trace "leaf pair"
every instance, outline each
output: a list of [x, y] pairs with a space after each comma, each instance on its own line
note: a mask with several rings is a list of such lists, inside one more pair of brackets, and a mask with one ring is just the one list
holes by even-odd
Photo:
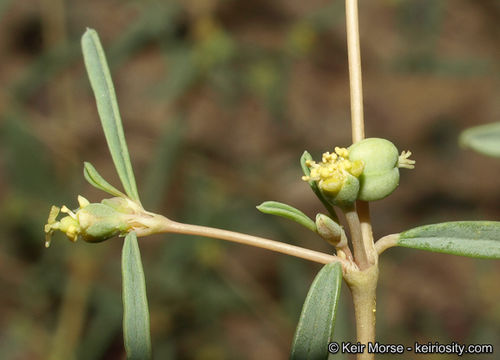
[[[88, 28], [82, 38], [82, 48], [86, 67], [96, 100], [98, 111], [109, 149], [118, 174], [126, 193], [130, 199], [140, 203], [139, 197], [126, 142], [113, 84], [103, 49], [96, 31]], [[125, 237], [122, 254], [123, 299], [124, 311], [123, 321], [124, 341], [128, 359], [151, 359], [150, 324], [144, 274], [136, 234], [132, 232]], [[90, 163], [84, 163], [84, 175], [88, 182], [98, 188], [115, 196], [124, 197], [126, 196], [102, 178]]]

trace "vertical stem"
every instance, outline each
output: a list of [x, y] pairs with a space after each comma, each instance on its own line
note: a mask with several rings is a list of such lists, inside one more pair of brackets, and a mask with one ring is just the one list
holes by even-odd
[[362, 83], [361, 62], [358, 17], [358, 0], [346, 0], [346, 18], [347, 40], [348, 53], [350, 88], [352, 135], [353, 143], [360, 141], [364, 138], [364, 125], [363, 104]]
[[360, 343], [366, 345], [364, 352], [357, 355], [357, 360], [374, 360], [374, 353], [367, 353], [368, 342], [375, 343], [376, 302], [376, 289], [378, 277], [378, 266], [374, 265], [364, 271], [347, 272], [344, 277], [351, 291], [353, 297], [355, 314], [356, 321], [357, 339]]
[[[378, 277], [378, 266], [377, 262], [378, 256], [375, 249], [370, 221], [369, 204], [359, 200], [356, 207], [361, 235], [361, 239], [356, 239], [352, 234], [353, 247], [360, 250], [355, 254], [356, 260], [361, 271], [344, 274], [352, 293], [355, 311], [357, 335], [358, 341], [363, 344], [375, 341], [375, 315], [376, 307], [375, 294]], [[352, 134], [353, 143], [360, 141], [364, 138], [364, 123], [361, 64], [358, 17], [358, 0], [346, 0], [346, 20], [348, 55], [350, 87]], [[374, 358], [374, 354], [370, 354], [366, 352], [357, 355], [357, 360], [370, 360]]]
[[369, 202], [361, 201], [357, 201], [356, 206], [360, 221], [361, 225], [361, 229], [364, 247], [367, 253], [367, 257], [370, 264], [376, 264], [378, 260], [378, 255], [375, 248], [373, 235], [370, 217], [370, 213]]
[[364, 243], [362, 235], [362, 231], [360, 222], [358, 214], [354, 208], [345, 211], [345, 217], [349, 227], [354, 253], [355, 260], [360, 269], [360, 270], [364, 270], [370, 266], [367, 250]]
[[[364, 126], [363, 103], [361, 61], [359, 31], [358, 8], [358, 0], [346, 0], [346, 21], [347, 39], [349, 70], [350, 88], [351, 113], [352, 135], [353, 143], [360, 141], [364, 138]], [[370, 217], [369, 205], [367, 202], [357, 201], [357, 210], [359, 217], [361, 232], [360, 240], [363, 244], [355, 244], [356, 239], [353, 238], [353, 247], [361, 249], [364, 253], [360, 254], [362, 258], [358, 260], [362, 263], [373, 264], [377, 262], [372, 232]]]

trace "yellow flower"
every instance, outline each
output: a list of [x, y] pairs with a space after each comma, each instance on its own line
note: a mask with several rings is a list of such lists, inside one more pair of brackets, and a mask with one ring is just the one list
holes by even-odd
[[[103, 241], [117, 235], [126, 233], [131, 228], [128, 224], [129, 220], [125, 212], [121, 212], [118, 208], [109, 205], [109, 201], [115, 199], [119, 199], [123, 202], [130, 201], [129, 199], [115, 198], [107, 200], [103, 200], [103, 203], [91, 203], [82, 196], [78, 196], [79, 209], [72, 211], [65, 206], [61, 208], [53, 205], [49, 214], [48, 221], [44, 228], [46, 235], [45, 246], [49, 248], [53, 232], [58, 230], [64, 233], [71, 241], [76, 242], [80, 237], [89, 242], [96, 242]], [[57, 221], [57, 217], [60, 212], [69, 214]]]
[[[49, 247], [53, 233], [58, 230], [64, 233], [71, 241], [75, 242], [80, 238], [88, 242], [100, 242], [116, 236], [124, 236], [129, 232], [133, 231], [139, 236], [145, 236], [157, 233], [162, 231], [163, 225], [168, 219], [162, 216], [144, 210], [141, 205], [126, 197], [115, 197], [107, 199], [103, 199], [100, 203], [91, 203], [82, 196], [78, 196], [79, 209], [72, 211], [65, 206], [60, 209], [58, 206], [52, 206], [45, 229], [46, 237], [44, 246]], [[57, 217], [60, 212], [68, 214], [57, 222]]]
[[303, 176], [301, 180], [308, 181], [317, 181], [321, 190], [332, 195], [337, 194], [342, 188], [350, 175], [355, 177], [359, 177], [363, 171], [364, 166], [363, 161], [359, 160], [355, 161], [351, 161], [348, 159], [349, 153], [347, 149], [336, 147], [334, 153], [326, 152], [322, 155], [322, 162], [320, 163], [310, 160], [305, 163], [310, 168], [310, 172], [309, 176]]
[[364, 167], [364, 162], [360, 160], [353, 161], [349, 160], [349, 149], [336, 147], [334, 153], [327, 152], [322, 155], [322, 160], [319, 164], [311, 160], [306, 160], [306, 165], [310, 170], [310, 174], [301, 178], [305, 181], [316, 181], [319, 188], [328, 199], [335, 205], [341, 206], [350, 204], [355, 201], [359, 190], [359, 182], [357, 178], [362, 174]]

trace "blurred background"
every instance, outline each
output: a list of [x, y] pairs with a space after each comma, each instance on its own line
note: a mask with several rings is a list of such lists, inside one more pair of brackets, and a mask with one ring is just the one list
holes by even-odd
[[[45, 249], [43, 229], [51, 204], [75, 206], [78, 193], [95, 203], [107, 196], [88, 185], [82, 177], [83, 161], [89, 161], [115, 186], [120, 185], [107, 149], [81, 55], [79, 39], [87, 27], [97, 29], [108, 57], [141, 197], [146, 208], [177, 220], [254, 234], [326, 252], [332, 251], [327, 244], [295, 223], [259, 213], [254, 207], [267, 199], [292, 204], [312, 217], [323, 208], [302, 179], [298, 160], [305, 148], [317, 157], [324, 151], [350, 144], [349, 96], [343, 0], [253, 0], [127, 1], [0, 0], [0, 359], [124, 359], [121, 325], [122, 315], [120, 265], [121, 238], [99, 244], [71, 243], [61, 234], [56, 235], [50, 249]], [[424, 224], [454, 220], [500, 220], [499, 161], [458, 148], [457, 137], [462, 129], [500, 119], [500, 3], [495, 0], [382, 0], [360, 2], [360, 13], [365, 105], [366, 136], [390, 138], [400, 150], [412, 149], [417, 169], [402, 172], [401, 185], [390, 197], [371, 206], [376, 238]], [[150, 307], [155, 359], [286, 359], [305, 294], [320, 265], [258, 249], [190, 236], [167, 235], [140, 239]], [[442, 342], [491, 343], [500, 352], [500, 263], [393, 248], [382, 255], [378, 297], [378, 340], [384, 343]], [[344, 285], [336, 331], [339, 340], [355, 340], [349, 290]], [[457, 359], [453, 356], [436, 355], [425, 359]]]

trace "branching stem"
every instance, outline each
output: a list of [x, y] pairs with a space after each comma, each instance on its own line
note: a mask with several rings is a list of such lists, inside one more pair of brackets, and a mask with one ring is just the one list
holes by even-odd
[[259, 237], [226, 230], [196, 225], [186, 224], [173, 221], [166, 218], [162, 217], [161, 227], [158, 228], [158, 232], [171, 233], [178, 233], [195, 235], [221, 239], [262, 248], [273, 251], [301, 258], [319, 263], [326, 264], [336, 261], [341, 262], [344, 268], [352, 267], [352, 264], [346, 259], [293, 245]]
[[379, 255], [386, 250], [392, 247], [397, 246], [397, 242], [399, 238], [399, 234], [393, 234], [382, 237], [375, 244], [375, 248], [378, 254]]

